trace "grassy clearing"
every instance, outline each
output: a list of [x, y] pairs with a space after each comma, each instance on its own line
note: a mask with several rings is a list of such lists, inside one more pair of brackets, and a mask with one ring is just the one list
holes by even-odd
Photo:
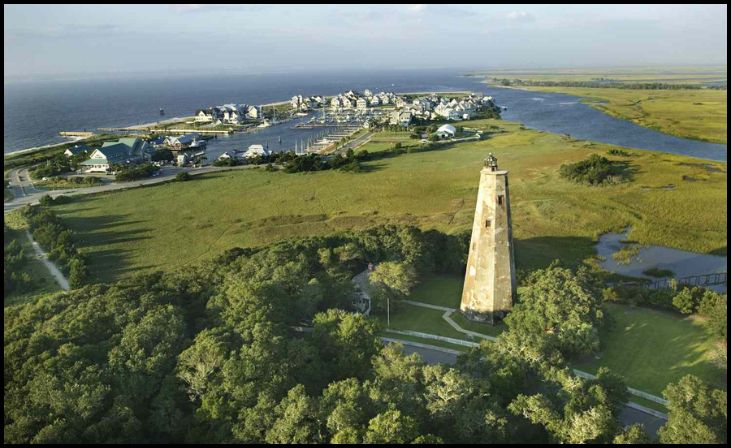
[[457, 309], [459, 309], [464, 278], [456, 277], [452, 275], [433, 275], [435, 276], [423, 280], [412, 292], [408, 298], [411, 300], [429, 304]]
[[[439, 335], [457, 339], [467, 340], [471, 340], [468, 336], [454, 329], [442, 318], [444, 312], [407, 304], [399, 304], [397, 310], [391, 310], [390, 321], [390, 328], [397, 330], [408, 330]], [[383, 324], [383, 328], [387, 328], [387, 324], [386, 315], [373, 317]]]
[[[170, 269], [188, 265], [232, 247], [258, 246], [292, 237], [330, 233], [388, 223], [411, 224], [453, 233], [471, 229], [479, 177], [484, 157], [492, 151], [502, 166], [510, 171], [510, 198], [518, 269], [541, 268], [557, 257], [572, 266], [594, 254], [593, 244], [599, 234], [632, 226], [629, 238], [642, 244], [656, 244], [688, 250], [726, 254], [726, 164], [655, 152], [634, 150], [637, 156], [630, 158], [634, 181], [605, 187], [591, 187], [575, 184], [558, 177], [560, 164], [582, 160], [592, 153], [605, 154], [611, 146], [570, 140], [553, 134], [521, 129], [519, 123], [485, 120], [468, 122], [470, 126], [486, 128], [498, 124], [507, 131], [483, 140], [456, 144], [444, 149], [403, 155], [364, 163], [364, 172], [356, 174], [333, 171], [291, 174], [253, 170], [231, 171], [198, 176], [192, 181], [85, 196], [54, 208], [76, 234], [81, 252], [89, 256], [93, 276], [105, 281], [152, 269]], [[376, 141], [363, 146], [370, 151], [385, 143]], [[674, 189], [655, 188], [673, 183]], [[683, 181], [683, 176], [693, 177], [694, 181]]]
[[687, 374], [693, 374], [718, 387], [726, 388], [725, 371], [715, 366], [712, 361], [715, 343], [712, 337], [696, 318], [681, 318], [676, 315], [650, 309], [608, 304], [608, 312], [615, 322], [611, 328], [603, 329], [600, 334], [602, 345], [601, 358], [577, 363], [573, 366], [595, 374], [600, 366], [605, 366], [625, 377], [630, 386], [659, 396], [667, 384], [677, 381]]
[[42, 295], [62, 291], [48, 270], [37, 257], [30, 243], [25, 234], [27, 227], [25, 219], [21, 216], [19, 210], [5, 215], [5, 223], [8, 228], [8, 243], [12, 240], [17, 240], [22, 246], [29, 259], [25, 266], [23, 272], [27, 272], [33, 280], [34, 284], [32, 288], [22, 293], [14, 292], [4, 296], [4, 306], [8, 306], [23, 303]]

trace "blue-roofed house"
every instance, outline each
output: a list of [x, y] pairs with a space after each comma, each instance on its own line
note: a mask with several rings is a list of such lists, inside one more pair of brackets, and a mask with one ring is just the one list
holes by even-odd
[[79, 154], [84, 153], [89, 151], [89, 149], [86, 145], [80, 144], [78, 144], [71, 147], [67, 148], [65, 152], [63, 153], [68, 157], [72, 157]]
[[99, 148], [94, 150], [91, 154], [89, 159], [81, 163], [81, 171], [87, 173], [96, 172], [105, 173], [109, 172], [114, 164], [119, 164], [138, 163], [149, 159], [151, 149], [147, 142], [137, 138], [122, 138], [115, 142], [106, 142]]

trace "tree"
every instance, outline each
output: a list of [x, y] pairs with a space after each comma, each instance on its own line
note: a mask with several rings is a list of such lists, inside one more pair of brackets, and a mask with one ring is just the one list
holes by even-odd
[[587, 273], [582, 270], [575, 273], [568, 269], [553, 265], [547, 269], [535, 271], [527, 280], [528, 285], [520, 295], [520, 301], [505, 320], [509, 332], [501, 337], [519, 351], [529, 355], [536, 361], [549, 358], [553, 364], [562, 356], [578, 355], [592, 353], [599, 349], [598, 327], [603, 323], [604, 317], [600, 298], [591, 285]]
[[642, 424], [633, 424], [625, 429], [614, 438], [611, 444], [649, 444], [651, 441], [646, 432]]
[[398, 410], [389, 410], [376, 416], [369, 422], [367, 431], [363, 439], [364, 443], [373, 444], [401, 444], [410, 443], [419, 436], [416, 419], [404, 415]]
[[377, 335], [378, 329], [377, 323], [360, 314], [355, 314], [337, 309], [330, 309], [325, 312], [316, 314], [313, 320], [313, 331], [309, 333], [307, 338], [319, 352], [320, 359], [327, 360], [330, 367], [328, 374], [324, 379], [329, 377], [328, 383], [333, 380], [338, 380], [351, 377], [363, 379], [369, 370], [372, 356], [379, 352], [380, 342]]
[[713, 389], [707, 384], [693, 375], [686, 375], [676, 383], [670, 384], [662, 393], [668, 401], [668, 421], [658, 432], [659, 438], [662, 443], [698, 444], [727, 444], [727, 392], [719, 389]]
[[85, 261], [80, 257], [77, 256], [70, 259], [68, 266], [69, 266], [69, 284], [71, 288], [77, 288], [83, 285], [87, 280], [89, 275], [87, 267]]
[[266, 435], [266, 442], [279, 444], [286, 443], [295, 443], [299, 444], [312, 443], [317, 443], [321, 441], [321, 429], [318, 423], [315, 401], [307, 395], [303, 385], [297, 385], [288, 392], [286, 397], [275, 407], [274, 412], [277, 417], [273, 425]]

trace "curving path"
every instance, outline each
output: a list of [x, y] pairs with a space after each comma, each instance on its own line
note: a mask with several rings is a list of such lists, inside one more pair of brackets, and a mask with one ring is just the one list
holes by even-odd
[[32, 246], [39, 260], [44, 264], [55, 279], [61, 288], [66, 291], [70, 290], [70, 286], [68, 280], [64, 276], [62, 272], [49, 260], [47, 254], [43, 250], [38, 243], [34, 241], [29, 231], [26, 229], [26, 235]]

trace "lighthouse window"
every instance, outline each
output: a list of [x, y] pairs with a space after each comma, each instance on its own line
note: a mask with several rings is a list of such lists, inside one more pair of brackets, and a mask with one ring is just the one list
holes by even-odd
[[489, 228], [491, 224], [491, 220], [487, 219], [485, 224], [486, 228]]
[[497, 199], [498, 205], [503, 205], [503, 195], [498, 195]]

